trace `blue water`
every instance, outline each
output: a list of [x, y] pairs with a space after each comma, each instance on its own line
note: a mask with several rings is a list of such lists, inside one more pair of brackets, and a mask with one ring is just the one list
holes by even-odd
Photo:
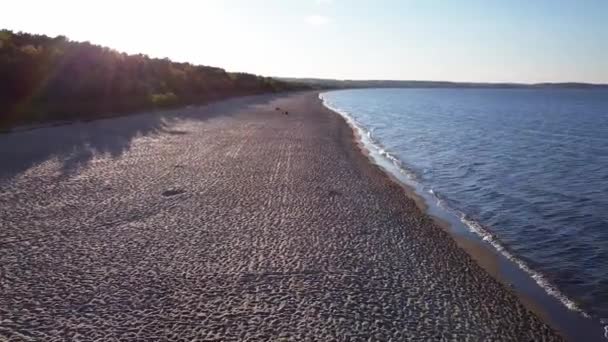
[[550, 89], [360, 89], [328, 92], [322, 95], [326, 103], [351, 117], [370, 134], [373, 141], [391, 157], [397, 158], [414, 179], [437, 198], [445, 208], [465, 214], [464, 221], [478, 223], [513, 255], [593, 316], [608, 318], [608, 90]]

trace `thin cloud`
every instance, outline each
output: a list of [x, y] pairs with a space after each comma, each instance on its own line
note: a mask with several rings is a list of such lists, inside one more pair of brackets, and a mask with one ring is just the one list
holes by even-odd
[[314, 26], [323, 26], [327, 24], [331, 21], [330, 18], [322, 15], [310, 15], [305, 18], [306, 22], [311, 25]]

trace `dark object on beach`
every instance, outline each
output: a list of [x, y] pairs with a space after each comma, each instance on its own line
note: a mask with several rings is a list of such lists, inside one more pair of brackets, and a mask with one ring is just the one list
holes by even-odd
[[185, 193], [187, 191], [180, 189], [172, 189], [170, 190], [164, 191], [162, 194], [162, 196], [167, 197], [169, 197]]
[[287, 111], [285, 111], [284, 114], [287, 115], [290, 113]]
[[342, 194], [338, 191], [334, 190], [329, 190], [328, 195], [328, 197], [333, 197], [341, 195]]
[[280, 107], [276, 107], [275, 110], [278, 111], [280, 110]]
[[165, 132], [171, 135], [185, 135], [189, 133], [187, 131], [175, 130], [166, 130]]

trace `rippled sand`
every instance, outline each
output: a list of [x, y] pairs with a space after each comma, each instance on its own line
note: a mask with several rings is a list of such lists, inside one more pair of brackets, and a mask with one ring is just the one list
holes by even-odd
[[190, 108], [167, 113], [155, 113], [0, 135], [0, 340], [189, 340], [214, 341], [277, 340], [501, 340], [516, 341], [561, 339], [519, 303], [512, 293], [482, 270], [393, 183], [353, 145], [352, 132], [340, 116], [323, 108], [315, 93], [266, 96], [228, 101], [202, 108]]

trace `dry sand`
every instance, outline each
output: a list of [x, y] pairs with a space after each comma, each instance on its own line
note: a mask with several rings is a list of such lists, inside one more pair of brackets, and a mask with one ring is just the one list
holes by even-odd
[[559, 336], [519, 303], [514, 294], [486, 273], [393, 182], [365, 157], [353, 142], [353, 132], [340, 116], [324, 108], [314, 93], [246, 98], [165, 113], [153, 113], [0, 135], [0, 340], [62, 341], [67, 340], [178, 340], [225, 341], [270, 340], [286, 341], [375, 340], [541, 341], [560, 340]]

